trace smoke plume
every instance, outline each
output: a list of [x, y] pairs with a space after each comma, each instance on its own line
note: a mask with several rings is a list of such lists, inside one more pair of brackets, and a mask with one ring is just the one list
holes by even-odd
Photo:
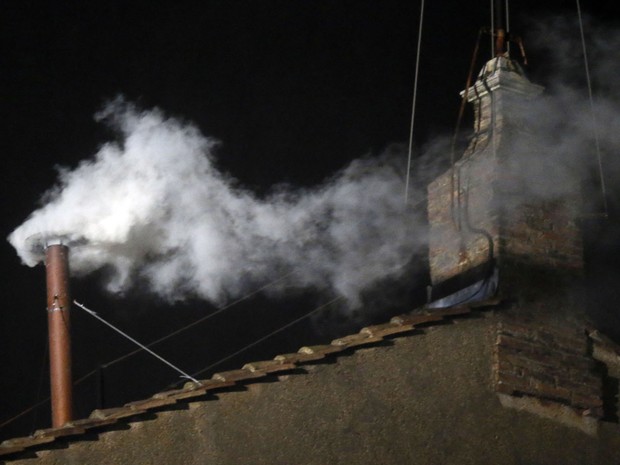
[[143, 110], [118, 98], [96, 115], [118, 131], [120, 141], [107, 143], [95, 155], [72, 170], [60, 170], [58, 185], [44, 196], [44, 204], [10, 235], [9, 239], [26, 265], [35, 266], [41, 259], [40, 248], [32, 246], [56, 237], [71, 245], [71, 269], [74, 274], [83, 275], [105, 267], [111, 273], [106, 287], [113, 292], [124, 292], [138, 281], [152, 292], [171, 301], [198, 296], [218, 303], [288, 274], [279, 289], [294, 287], [319, 289], [345, 297], [352, 307], [360, 304], [360, 295], [379, 279], [399, 274], [422, 242], [412, 229], [403, 200], [404, 178], [402, 164], [394, 157], [358, 159], [317, 188], [301, 190], [281, 188], [262, 199], [240, 187], [234, 179], [216, 168], [214, 156], [217, 140], [205, 136], [194, 126], [166, 116], [158, 109]]
[[[380, 280], [400, 275], [408, 262], [425, 245], [424, 228], [406, 210], [403, 199], [404, 169], [401, 157], [364, 158], [356, 160], [322, 184], [311, 189], [282, 188], [260, 198], [217, 168], [215, 156], [218, 141], [204, 135], [194, 126], [169, 117], [158, 109], [142, 110], [119, 99], [106, 106], [97, 116], [118, 131], [118, 141], [105, 144], [93, 157], [72, 170], [60, 170], [58, 185], [44, 196], [44, 204], [8, 237], [25, 264], [35, 266], [41, 259], [39, 243], [58, 238], [72, 244], [71, 267], [74, 274], [83, 275], [103, 268], [110, 271], [107, 289], [122, 293], [138, 283], [170, 301], [196, 296], [215, 302], [225, 301], [285, 275], [287, 279], [272, 289], [314, 288], [345, 297], [353, 308], [361, 303], [361, 295]], [[618, 62], [608, 58], [620, 43], [620, 34], [588, 25], [597, 133], [583, 79], [583, 62], [574, 22], [555, 19], [531, 26], [535, 32], [528, 42], [543, 59], [533, 65], [547, 68], [546, 94], [523, 107], [525, 113], [516, 118], [533, 130], [512, 146], [511, 169], [527, 180], [523, 202], [560, 199], [581, 180], [587, 179], [584, 193], [592, 211], [600, 208], [601, 186], [597, 168], [594, 134], [598, 140], [608, 188], [620, 174], [620, 164], [612, 157], [620, 146], [620, 103], [618, 97]], [[442, 138], [426, 143], [426, 154], [415, 161], [416, 179], [427, 181], [445, 167], [450, 152]], [[610, 191], [607, 198], [619, 197], [615, 189]]]
[[617, 77], [620, 70], [620, 65], [612, 52], [620, 43], [620, 31], [595, 23], [585, 15], [584, 26], [592, 99], [588, 88], [582, 43], [576, 18], [558, 17], [547, 18], [530, 24], [531, 35], [526, 41], [537, 57], [538, 74], [545, 76], [546, 91], [542, 97], [532, 102], [528, 108], [526, 117], [530, 126], [536, 128], [531, 142], [538, 147], [538, 151], [520, 154], [519, 160], [520, 168], [529, 178], [541, 180], [533, 184], [543, 189], [533, 193], [545, 197], [557, 198], [567, 194], [566, 189], [575, 184], [575, 180], [582, 182], [586, 211], [602, 211], [602, 184], [606, 184], [607, 189], [605, 193], [608, 201], [612, 201], [618, 194], [615, 184], [620, 174], [620, 166], [615, 155], [620, 147], [620, 137], [617, 128], [620, 121], [620, 88]]

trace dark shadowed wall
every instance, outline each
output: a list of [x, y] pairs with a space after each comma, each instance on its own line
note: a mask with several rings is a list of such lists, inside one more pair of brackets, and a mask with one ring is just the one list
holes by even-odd
[[483, 317], [462, 320], [450, 325], [441, 325], [394, 340], [390, 344], [363, 349], [323, 364], [306, 366], [307, 373], [293, 374], [250, 385], [244, 390], [219, 393], [219, 398], [188, 404], [187, 409], [160, 412], [154, 417], [129, 424], [128, 429], [104, 432], [90, 441], [74, 442], [66, 448], [39, 452], [39, 460], [16, 460], [13, 464], [152, 464], [156, 463], [181, 464], [311, 464], [340, 463], [371, 464], [405, 463], [428, 464], [617, 464], [620, 447], [620, 431], [617, 424], [597, 422], [589, 433], [531, 413], [503, 407], [493, 389], [492, 364], [498, 316], [487, 314]]

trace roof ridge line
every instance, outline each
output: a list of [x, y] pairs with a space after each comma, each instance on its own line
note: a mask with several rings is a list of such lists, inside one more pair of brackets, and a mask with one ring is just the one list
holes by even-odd
[[434, 326], [470, 315], [473, 310], [480, 311], [481, 307], [497, 305], [498, 301], [492, 300], [486, 305], [482, 302], [472, 306], [463, 305], [441, 309], [430, 309], [426, 307], [418, 307], [410, 312], [392, 317], [388, 323], [365, 326], [359, 332], [334, 339], [328, 344], [301, 347], [297, 352], [277, 355], [271, 360], [248, 362], [239, 369], [214, 373], [210, 379], [200, 380], [200, 384], [190, 381], [186, 382], [182, 388], [158, 392], [150, 397], [126, 403], [123, 406], [93, 410], [88, 418], [71, 421], [60, 427], [37, 430], [33, 435], [9, 439], [0, 443], [0, 456], [7, 460], [17, 459], [21, 453], [29, 451], [35, 452], [45, 445], [63, 439], [69, 442], [90, 430], [104, 430], [123, 420], [122, 424], [131, 422], [133, 417], [164, 410], [168, 407], [210, 395], [210, 391], [219, 391], [235, 386], [242, 386], [269, 375], [277, 375], [320, 360], [332, 355], [336, 356], [345, 351], [379, 343], [387, 339], [411, 333], [420, 327]]

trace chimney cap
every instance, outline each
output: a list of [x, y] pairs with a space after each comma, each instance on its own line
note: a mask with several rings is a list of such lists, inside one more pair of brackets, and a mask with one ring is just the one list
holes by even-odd
[[[544, 87], [533, 83], [527, 78], [523, 69], [519, 63], [503, 55], [500, 55], [493, 58], [485, 63], [478, 76], [478, 80], [470, 88], [467, 93], [469, 102], [479, 99], [491, 92], [501, 89], [528, 97], [533, 97], [538, 95], [543, 92]], [[464, 95], [465, 91], [461, 91], [461, 96]]]
[[87, 242], [85, 238], [70, 234], [55, 234], [37, 233], [26, 238], [26, 244], [31, 255], [39, 261], [43, 260], [45, 256], [45, 251], [49, 246], [56, 245], [63, 245], [71, 248], [77, 246], [85, 244]]

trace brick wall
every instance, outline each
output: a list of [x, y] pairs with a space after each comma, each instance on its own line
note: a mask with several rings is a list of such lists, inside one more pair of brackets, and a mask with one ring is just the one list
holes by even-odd
[[494, 372], [494, 385], [497, 392], [505, 394], [528, 396], [560, 403], [571, 407], [581, 414], [597, 418], [603, 418], [602, 372], [600, 364], [588, 354], [588, 338], [585, 331], [570, 325], [560, 326], [540, 325], [524, 322], [499, 323], [495, 345]]
[[485, 150], [457, 163], [455, 167], [454, 192], [451, 196], [452, 170], [448, 171], [429, 184], [428, 191], [428, 215], [430, 227], [429, 242], [429, 257], [432, 283], [436, 285], [485, 262], [491, 257], [490, 248], [492, 244], [493, 256], [501, 264], [516, 263], [554, 270], [579, 271], [583, 268], [581, 231], [577, 222], [580, 206], [577, 186], [571, 198], [549, 200], [531, 197], [526, 194], [520, 196], [514, 192], [506, 193], [507, 179], [518, 185], [514, 175]]
[[[493, 180], [496, 176], [497, 169], [495, 161], [487, 158], [485, 153], [478, 153], [467, 159], [457, 162], [453, 173], [450, 169], [428, 185], [428, 215], [430, 231], [429, 238], [429, 258], [432, 284], [437, 284], [486, 262], [490, 256], [490, 245], [487, 236], [471, 229], [485, 230], [494, 239], [493, 250], [497, 250], [499, 234], [498, 212], [494, 198]], [[453, 175], [454, 173], [454, 190], [451, 196]]]
[[532, 132], [536, 129], [526, 125], [524, 117], [532, 98], [540, 90], [522, 76], [505, 69], [497, 75], [490, 74], [489, 80], [495, 76], [495, 87], [491, 92], [488, 82], [477, 81], [470, 96], [475, 110], [474, 135], [467, 149], [455, 165], [428, 185], [429, 253], [431, 281], [434, 286], [477, 267], [492, 258], [500, 265], [500, 281], [503, 268], [524, 265], [550, 271], [578, 272], [583, 268], [581, 232], [577, 222], [580, 212], [580, 194], [578, 180], [563, 179], [565, 191], [562, 197], [543, 194], [548, 184], [553, 182], [552, 175], [536, 168], [536, 161], [543, 160], [546, 155], [533, 141]]
[[505, 258], [520, 263], [544, 267], [574, 271], [580, 271], [583, 267], [583, 256], [582, 233], [577, 223], [580, 201], [574, 198], [559, 200], [540, 200], [536, 202], [524, 203], [516, 207], [513, 212], [502, 216], [502, 222], [500, 236], [500, 248], [504, 253]]

